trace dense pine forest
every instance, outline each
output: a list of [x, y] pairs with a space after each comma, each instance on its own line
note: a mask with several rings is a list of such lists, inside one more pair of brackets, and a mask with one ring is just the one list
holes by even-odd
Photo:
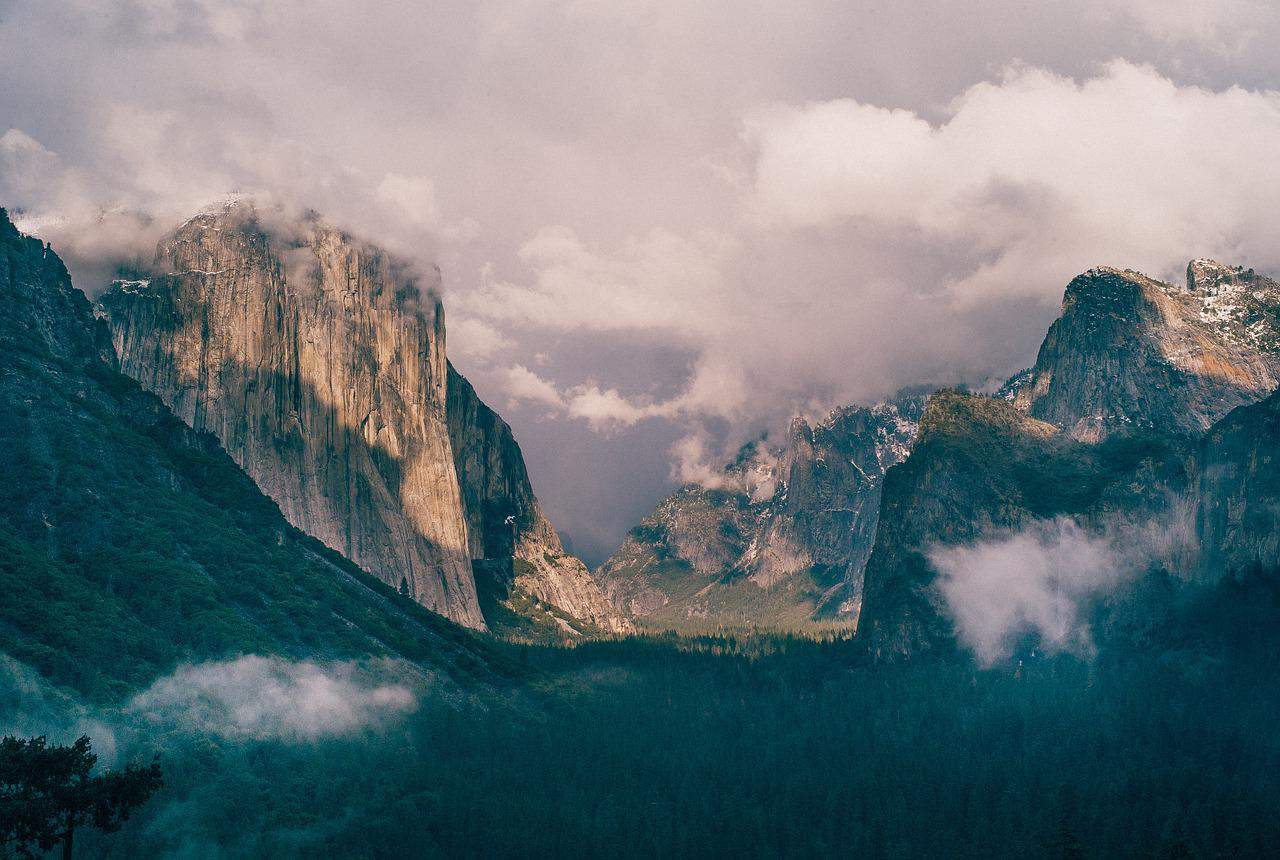
[[[28, 682], [23, 715], [5, 714], [11, 722], [58, 719], [96, 729], [121, 760], [161, 752], [167, 783], [163, 795], [113, 836], [86, 835], [82, 850], [115, 858], [168, 853], [178, 856], [814, 856], [1264, 856], [1280, 839], [1280, 739], [1273, 730], [1280, 693], [1280, 591], [1274, 577], [1254, 575], [1190, 595], [1171, 592], [1160, 611], [1138, 617], [1101, 610], [1095, 619], [1096, 654], [1040, 657], [1031, 642], [1010, 664], [981, 671], [963, 654], [907, 665], [870, 664], [853, 640], [637, 638], [568, 648], [509, 647], [514, 679], [507, 687], [427, 687], [413, 714], [352, 733], [302, 742], [219, 735], [185, 723], [132, 723], [46, 695], [39, 707]], [[1159, 580], [1138, 586], [1159, 593]]]

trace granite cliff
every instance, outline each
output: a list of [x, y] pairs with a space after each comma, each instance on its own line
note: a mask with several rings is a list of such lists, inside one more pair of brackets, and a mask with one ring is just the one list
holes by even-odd
[[929, 401], [911, 457], [886, 477], [879, 530], [866, 575], [864, 612], [858, 635], [873, 653], [885, 659], [954, 647], [953, 631], [926, 555], [938, 547], [961, 546], [1064, 516], [1090, 534], [1153, 523], [1178, 535], [1172, 549], [1149, 563], [1180, 582], [1212, 581], [1252, 566], [1277, 565], [1275, 486], [1270, 464], [1280, 439], [1274, 434], [1275, 390], [1280, 371], [1280, 285], [1249, 270], [1198, 259], [1189, 264], [1186, 287], [1161, 283], [1132, 271], [1094, 269], [1074, 279], [1066, 290], [1061, 317], [1050, 328], [1033, 369], [1013, 377], [995, 399], [944, 392]]
[[6, 598], [0, 602], [0, 649], [50, 679], [96, 699], [114, 699], [184, 662], [260, 652], [321, 659], [394, 656], [459, 677], [490, 676], [492, 654], [479, 638], [401, 596], [290, 524], [219, 446], [216, 439], [181, 422], [159, 399], [119, 372], [108, 332], [51, 248], [17, 231], [0, 208], [0, 437], [0, 574]]
[[478, 591], [490, 617], [500, 612], [491, 601], [526, 614], [535, 614], [543, 621], [572, 635], [588, 632], [631, 633], [634, 626], [608, 602], [583, 562], [564, 551], [560, 538], [533, 493], [521, 451], [508, 424], [480, 400], [470, 383], [449, 365], [447, 392], [448, 427], [468, 532], [470, 557], [475, 560]]
[[1119, 430], [1142, 429], [1198, 435], [1232, 409], [1264, 397], [1280, 382], [1280, 285], [1249, 270], [1197, 259], [1188, 265], [1185, 287], [1163, 283], [1133, 271], [1108, 268], [1093, 269], [1072, 280], [1065, 291], [1060, 318], [1050, 327], [1034, 366], [1014, 392], [1015, 403], [1032, 416], [1059, 425], [1075, 438], [1093, 442]]
[[[248, 201], [233, 201], [197, 214], [160, 243], [151, 266], [116, 280], [98, 301], [109, 327], [122, 370], [158, 396], [194, 428], [211, 432], [292, 523], [420, 603], [468, 627], [485, 627], [472, 561], [500, 559], [515, 550], [565, 557], [553, 530], [536, 507], [519, 450], [505, 424], [480, 403], [446, 358], [443, 308], [434, 291], [436, 272], [421, 273], [374, 245], [359, 241], [312, 216], [298, 221], [270, 220]], [[587, 622], [606, 630], [625, 629], [625, 622], [609, 614], [588, 576], [577, 579], [568, 559], [545, 564], [523, 582], [538, 599], [575, 598], [563, 612], [588, 611]], [[495, 510], [526, 510], [512, 522], [514, 539], [505, 543], [492, 520]]]

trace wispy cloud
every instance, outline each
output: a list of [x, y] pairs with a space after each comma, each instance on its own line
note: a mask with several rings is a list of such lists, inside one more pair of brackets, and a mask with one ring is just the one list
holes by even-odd
[[309, 661], [295, 662], [276, 657], [246, 656], [228, 661], [185, 665], [150, 685], [130, 701], [123, 711], [133, 719], [189, 731], [231, 737], [308, 741], [387, 726], [417, 708], [417, 698], [403, 681], [387, 681], [388, 667], [348, 662], [323, 665]]
[[1034, 635], [1042, 652], [1089, 654], [1093, 647], [1087, 616], [1096, 602], [1130, 579], [1177, 552], [1187, 539], [1185, 529], [1172, 523], [1114, 524], [1089, 530], [1071, 518], [1056, 518], [966, 545], [935, 545], [926, 551], [927, 558], [939, 574], [937, 583], [960, 640], [985, 667], [1006, 659], [1022, 637]]

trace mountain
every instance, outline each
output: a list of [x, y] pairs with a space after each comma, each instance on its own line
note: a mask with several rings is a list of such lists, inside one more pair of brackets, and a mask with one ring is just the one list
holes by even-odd
[[1034, 366], [1014, 394], [1017, 405], [1032, 416], [1061, 426], [1076, 438], [1094, 442], [1113, 432], [1134, 428], [1199, 435], [1231, 409], [1262, 398], [1280, 383], [1280, 285], [1249, 270], [1199, 259], [1188, 264], [1185, 288], [1160, 282], [1133, 271], [1099, 267], [1072, 279], [1064, 295], [1061, 317], [1050, 327]]
[[1280, 373], [1280, 285], [1249, 270], [1198, 259], [1189, 264], [1186, 287], [1175, 287], [1130, 271], [1094, 269], [1074, 279], [1066, 290], [1061, 317], [1050, 327], [1034, 368], [1013, 378], [995, 399], [941, 392], [929, 401], [912, 455], [886, 477], [880, 530], [867, 568], [864, 609], [859, 636], [875, 655], [893, 657], [953, 647], [952, 630], [926, 553], [1005, 535], [1063, 516], [1093, 535], [1153, 523], [1184, 533], [1184, 548], [1151, 562], [1182, 581], [1214, 580], [1252, 565], [1276, 565], [1274, 483], [1270, 462], [1276, 452], [1273, 391]]
[[1093, 531], [1185, 519], [1185, 499], [1194, 482], [1192, 470], [1193, 445], [1180, 437], [1137, 432], [1116, 434], [1097, 444], [1074, 439], [1059, 427], [1027, 415], [1003, 399], [947, 391], [930, 397], [911, 456], [885, 476], [880, 525], [866, 570], [863, 612], [858, 635], [879, 658], [950, 649], [953, 644], [951, 625], [927, 553], [939, 547], [968, 545], [980, 540], [1018, 531], [1065, 516]]
[[874, 408], [852, 407], [837, 410], [815, 427], [802, 418], [793, 419], [783, 445], [771, 446], [763, 440], [747, 444], [710, 486], [688, 484], [666, 499], [629, 534], [620, 549], [595, 572], [607, 596], [621, 609], [648, 627], [694, 630], [727, 627], [800, 628], [826, 622], [848, 626], [856, 620], [861, 600], [862, 574], [876, 529], [881, 483], [886, 470], [907, 456], [925, 400], [923, 394], [907, 392]]
[[1252, 569], [1267, 571], [1280, 570], [1280, 391], [1258, 403], [1239, 407], [1212, 427], [1202, 440], [1199, 456], [1196, 527], [1202, 550], [1200, 579], [1242, 574]]
[[[279, 504], [288, 521], [429, 608], [469, 627], [485, 628], [472, 560], [511, 565], [512, 550], [540, 559], [499, 581], [500, 599], [547, 617], [552, 625], [620, 631], [627, 625], [607, 604], [581, 564], [566, 558], [553, 529], [536, 506], [521, 456], [508, 427], [483, 405], [446, 359], [444, 309], [434, 294], [437, 273], [423, 274], [374, 245], [357, 240], [312, 216], [296, 222], [260, 212], [250, 201], [232, 201], [197, 214], [159, 243], [152, 266], [115, 281], [98, 300], [124, 371], [158, 396], [192, 427], [213, 433], [235, 461]], [[493, 516], [514, 516], [505, 538]]]
[[184, 661], [263, 652], [299, 657], [398, 656], [459, 676], [491, 677], [501, 660], [484, 641], [412, 602], [291, 525], [209, 434], [195, 431], [119, 370], [110, 337], [54, 252], [34, 238], [21, 235], [0, 209], [0, 433], [6, 441], [0, 449], [0, 650], [94, 699], [110, 699], [137, 688]]
[[481, 604], [491, 624], [501, 615], [510, 631], [518, 635], [524, 623], [510, 615], [531, 615], [550, 628], [575, 635], [587, 632], [628, 633], [635, 627], [608, 602], [583, 562], [566, 552], [556, 531], [544, 514], [529, 481], [523, 457], [509, 425], [479, 399], [469, 382], [449, 365], [447, 391], [448, 428], [468, 531], [470, 557], [474, 559]]

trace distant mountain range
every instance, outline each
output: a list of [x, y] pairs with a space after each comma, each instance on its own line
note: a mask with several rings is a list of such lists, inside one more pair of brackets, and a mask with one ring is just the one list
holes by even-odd
[[621, 548], [595, 572], [606, 594], [622, 610], [648, 627], [697, 631], [731, 628], [807, 629], [821, 624], [850, 625], [857, 617], [862, 595], [862, 574], [876, 534], [881, 487], [886, 471], [906, 458], [916, 434], [926, 395], [908, 391], [873, 408], [853, 407], [836, 410], [814, 427], [801, 417], [792, 421], [784, 443], [771, 446], [766, 439], [747, 444], [711, 485], [688, 484], [663, 501], [626, 538]]
[[[8, 447], [0, 455], [0, 532], [11, 593], [0, 627], [0, 647], [54, 677], [103, 695], [138, 684], [177, 660], [261, 648], [289, 653], [393, 653], [446, 668], [495, 664], [480, 640], [449, 622], [515, 639], [545, 641], [646, 630], [854, 630], [870, 654], [885, 660], [956, 649], [956, 615], [939, 572], [939, 555], [1066, 523], [1087, 541], [1160, 531], [1163, 543], [1140, 566], [1173, 582], [1201, 582], [1279, 565], [1280, 284], [1247, 269], [1196, 259], [1178, 286], [1119, 269], [1093, 269], [1072, 280], [1034, 364], [993, 395], [909, 389], [878, 405], [839, 408], [814, 425], [797, 417], [782, 440], [756, 439], [709, 481], [684, 486], [657, 506], [594, 574], [568, 552], [538, 503], [511, 429], [448, 362], [436, 277], [313, 217], [293, 221], [234, 200], [198, 213], [159, 243], [152, 261], [123, 273], [90, 305], [51, 250], [1, 218], [0, 403]], [[109, 671], [98, 658], [118, 636], [124, 643]]]
[[890, 657], [955, 646], [954, 631], [928, 552], [964, 546], [1065, 517], [1088, 532], [1152, 525], [1181, 532], [1176, 548], [1150, 563], [1183, 580], [1213, 579], [1259, 565], [1280, 564], [1275, 537], [1279, 473], [1272, 467], [1280, 360], [1280, 284], [1251, 270], [1202, 259], [1188, 264], [1186, 285], [1169, 285], [1128, 270], [1098, 268], [1073, 279], [1033, 367], [1013, 377], [994, 397], [945, 390], [928, 398], [912, 392], [871, 408], [840, 409], [816, 428], [795, 421], [785, 445], [749, 444], [710, 486], [687, 485], [659, 504], [595, 574], [614, 603], [646, 627], [686, 630], [729, 628], [812, 629], [827, 621], [854, 625], [871, 652]]

